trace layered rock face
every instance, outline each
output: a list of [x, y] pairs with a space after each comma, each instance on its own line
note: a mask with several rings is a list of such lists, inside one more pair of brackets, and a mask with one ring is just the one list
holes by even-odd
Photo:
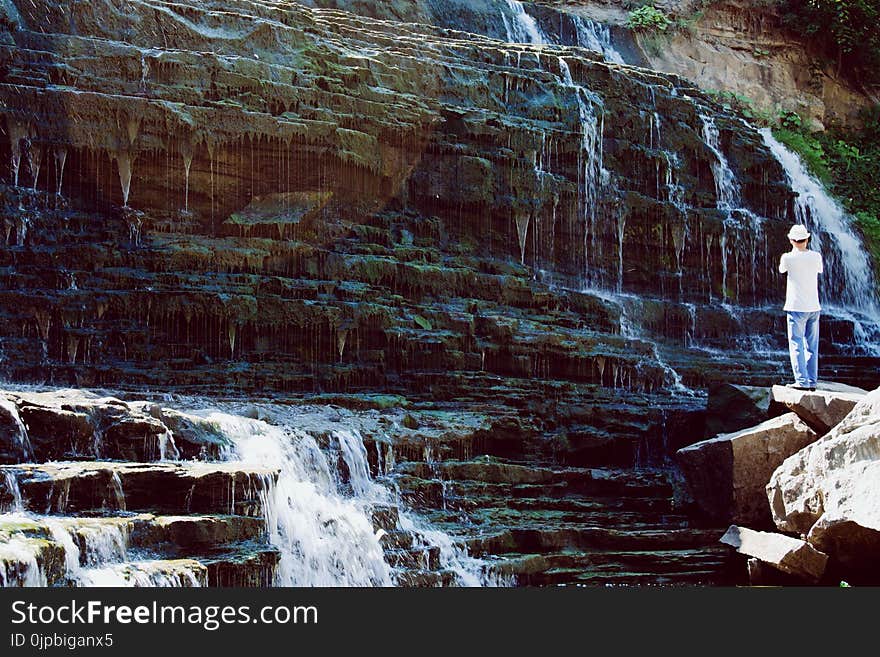
[[[388, 397], [361, 398], [360, 409], [271, 402], [227, 403], [205, 409], [205, 400], [177, 397], [174, 408], [158, 401], [126, 400], [67, 390], [50, 393], [4, 392], [0, 398], [8, 422], [0, 425], [0, 444], [12, 463], [0, 466], [0, 585], [145, 586], [395, 585], [422, 586], [493, 584], [723, 584], [735, 581], [730, 556], [713, 542], [718, 530], [699, 527], [673, 507], [667, 474], [659, 470], [575, 466], [534, 457], [547, 437], [533, 435], [522, 419], [493, 409], [445, 411]], [[130, 462], [109, 459], [139, 443], [141, 450]], [[54, 444], [45, 438], [53, 425], [62, 435]], [[44, 423], [23, 424], [21, 418], [34, 417], [37, 408]], [[62, 431], [76, 419], [76, 440]], [[182, 413], [178, 404], [193, 404], [198, 410]], [[181, 458], [198, 447], [198, 459]]]
[[[677, 512], [665, 469], [668, 454], [702, 435], [702, 397], [691, 389], [722, 380], [768, 385], [787, 371], [778, 303], [782, 292], [775, 255], [794, 216], [795, 196], [761, 135], [682, 78], [616, 64], [585, 48], [572, 18], [557, 21], [553, 36], [566, 45], [537, 44], [536, 25], [510, 9], [519, 3], [427, 0], [419, 3], [314, 2], [134, 3], [5, 3], [0, 40], [0, 111], [4, 116], [0, 161], [9, 162], [0, 196], [4, 243], [0, 255], [0, 372], [15, 381], [244, 397], [310, 394], [313, 404], [419, 409], [363, 434], [372, 475], [391, 478], [404, 499], [520, 583], [727, 582], [730, 576], [712, 533]], [[110, 512], [116, 482], [136, 487], [142, 473], [179, 491], [195, 477], [186, 467], [153, 466], [167, 435], [192, 433], [195, 420], [163, 405], [121, 406], [49, 397], [15, 400], [16, 412], [0, 410], [2, 454], [24, 499], [58, 505], [50, 481], [83, 479], [75, 510]], [[827, 318], [822, 373], [864, 385], [876, 378], [851, 317]], [[430, 441], [409, 439], [425, 420], [423, 412], [493, 418], [436, 454]], [[386, 564], [417, 563], [419, 574], [398, 582], [448, 583], [431, 550], [415, 554], [407, 536], [394, 534]], [[223, 444], [180, 438], [165, 460], [217, 462]], [[137, 513], [217, 516], [232, 496], [217, 493], [217, 505], [176, 509], [142, 497]], [[252, 433], [299, 429], [299, 422], [283, 418], [267, 426], [222, 420]], [[198, 583], [221, 581], [191, 565], [158, 569]], [[388, 583], [380, 549], [378, 560], [363, 565], [361, 582]], [[246, 469], [212, 474], [216, 488], [248, 482]], [[274, 563], [265, 537], [285, 534], [269, 526], [257, 540], [260, 567]], [[342, 454], [347, 440], [326, 428], [311, 437]], [[247, 576], [255, 584], [291, 571], [282, 564]], [[46, 460], [97, 462], [95, 466], [48, 471]], [[838, 299], [847, 277], [829, 275], [828, 296]], [[141, 468], [101, 465], [108, 459], [149, 464]], [[385, 445], [397, 447], [399, 458], [389, 467]], [[95, 448], [94, 435], [106, 436], [108, 450]], [[24, 426], [31, 452], [18, 444]]]
[[[606, 336], [622, 332], [620, 315], [628, 313], [645, 332], [679, 343], [724, 341], [757, 328], [781, 337], [779, 319], [751, 311], [752, 321], [706, 303], [713, 300], [752, 305], [775, 301], [780, 291], [772, 251], [783, 239], [788, 191], [779, 166], [754, 131], [677, 78], [607, 64], [583, 49], [513, 46], [427, 26], [383, 22], [336, 11], [234, 2], [224, 14], [203, 6], [158, 4], [111, 11], [101, 5], [23, 6], [8, 22], [4, 100], [10, 180], [37, 191], [5, 190], [5, 350], [16, 355], [2, 364], [15, 378], [47, 377], [87, 384], [127, 381], [166, 385], [232, 382], [244, 388], [333, 389], [372, 386], [415, 371], [486, 371], [530, 377], [542, 371], [555, 378], [650, 389], [663, 385], [663, 372], [655, 365], [636, 366], [629, 354], [651, 348]], [[557, 295], [541, 280], [635, 293], [676, 302], [610, 302], [598, 296]], [[719, 150], [735, 176], [741, 210], [719, 209], [730, 190], [718, 186]], [[73, 206], [69, 210], [52, 193], [60, 190]], [[167, 362], [180, 374], [166, 380]]]
[[[806, 118], [815, 129], [822, 129], [826, 123], [857, 121], [858, 111], [872, 104], [871, 95], [851, 84], [825, 57], [812, 52], [807, 36], [798, 33], [796, 27], [785, 24], [777, 7], [769, 3], [758, 3], [747, 0], [727, 0], [709, 4], [692, 0], [662, 0], [652, 5], [683, 22], [684, 26], [661, 35], [634, 35], [624, 27], [630, 7], [617, 0], [568, 0], [562, 4], [567, 11], [617, 26], [615, 34], [622, 41], [635, 38], [636, 48], [627, 52], [625, 61], [685, 77], [703, 88], [733, 93], [748, 99], [758, 108], [775, 114], [780, 110], [794, 111]], [[538, 1], [553, 9], [560, 3]]]

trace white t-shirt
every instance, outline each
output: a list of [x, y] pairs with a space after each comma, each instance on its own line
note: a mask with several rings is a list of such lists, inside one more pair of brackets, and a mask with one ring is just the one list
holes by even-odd
[[813, 312], [821, 310], [818, 294], [818, 274], [823, 272], [823, 262], [821, 254], [815, 251], [807, 250], [801, 251], [794, 249], [791, 251], [783, 254], [780, 259], [779, 268], [780, 273], [787, 273], [787, 282], [785, 311], [806, 312]]

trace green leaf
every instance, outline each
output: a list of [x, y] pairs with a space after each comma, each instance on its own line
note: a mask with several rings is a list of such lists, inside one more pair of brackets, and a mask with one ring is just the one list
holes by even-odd
[[432, 330], [432, 324], [428, 320], [423, 317], [419, 315], [414, 315], [414, 320], [418, 326], [425, 330]]

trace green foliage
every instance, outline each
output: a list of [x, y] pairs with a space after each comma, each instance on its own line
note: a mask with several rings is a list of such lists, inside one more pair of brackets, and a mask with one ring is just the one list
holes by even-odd
[[828, 162], [824, 146], [818, 137], [810, 133], [806, 128], [801, 117], [796, 112], [784, 111], [779, 114], [778, 126], [774, 128], [774, 134], [778, 140], [800, 155], [808, 169], [827, 186], [831, 181], [831, 174], [828, 168]]
[[808, 37], [811, 42], [825, 51], [828, 56], [836, 61], [840, 72], [875, 82], [880, 81], [880, 31], [877, 26], [880, 21], [880, 0], [780, 0], [785, 23], [793, 30]]
[[772, 125], [776, 118], [770, 110], [761, 109], [756, 107], [751, 99], [740, 93], [729, 91], [707, 90], [708, 94], [723, 107], [728, 110], [735, 110], [739, 112], [752, 123], [764, 127]]
[[646, 5], [630, 11], [627, 19], [626, 26], [634, 30], [645, 32], [649, 32], [666, 31], [673, 22], [663, 11], [657, 9], [652, 5]]
[[825, 133], [810, 134], [799, 116], [790, 112], [781, 114], [778, 125], [774, 129], [774, 135], [783, 143], [800, 154], [809, 170], [823, 182], [853, 216], [878, 269], [880, 271], [880, 185], [876, 182], [880, 180], [880, 104], [863, 112], [860, 118], [863, 127], [857, 129], [831, 125]]

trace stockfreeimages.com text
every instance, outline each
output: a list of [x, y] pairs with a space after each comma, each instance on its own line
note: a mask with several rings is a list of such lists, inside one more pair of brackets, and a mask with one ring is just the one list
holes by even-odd
[[254, 612], [250, 606], [190, 605], [162, 605], [155, 601], [146, 605], [108, 605], [98, 600], [91, 600], [84, 603], [72, 600], [66, 603], [53, 605], [49, 604], [38, 605], [24, 601], [12, 602], [12, 624], [40, 624], [87, 625], [99, 623], [110, 624], [165, 624], [198, 625], [209, 631], [217, 630], [224, 625], [243, 624], [318, 624], [318, 609], [314, 606], [265, 606]]

